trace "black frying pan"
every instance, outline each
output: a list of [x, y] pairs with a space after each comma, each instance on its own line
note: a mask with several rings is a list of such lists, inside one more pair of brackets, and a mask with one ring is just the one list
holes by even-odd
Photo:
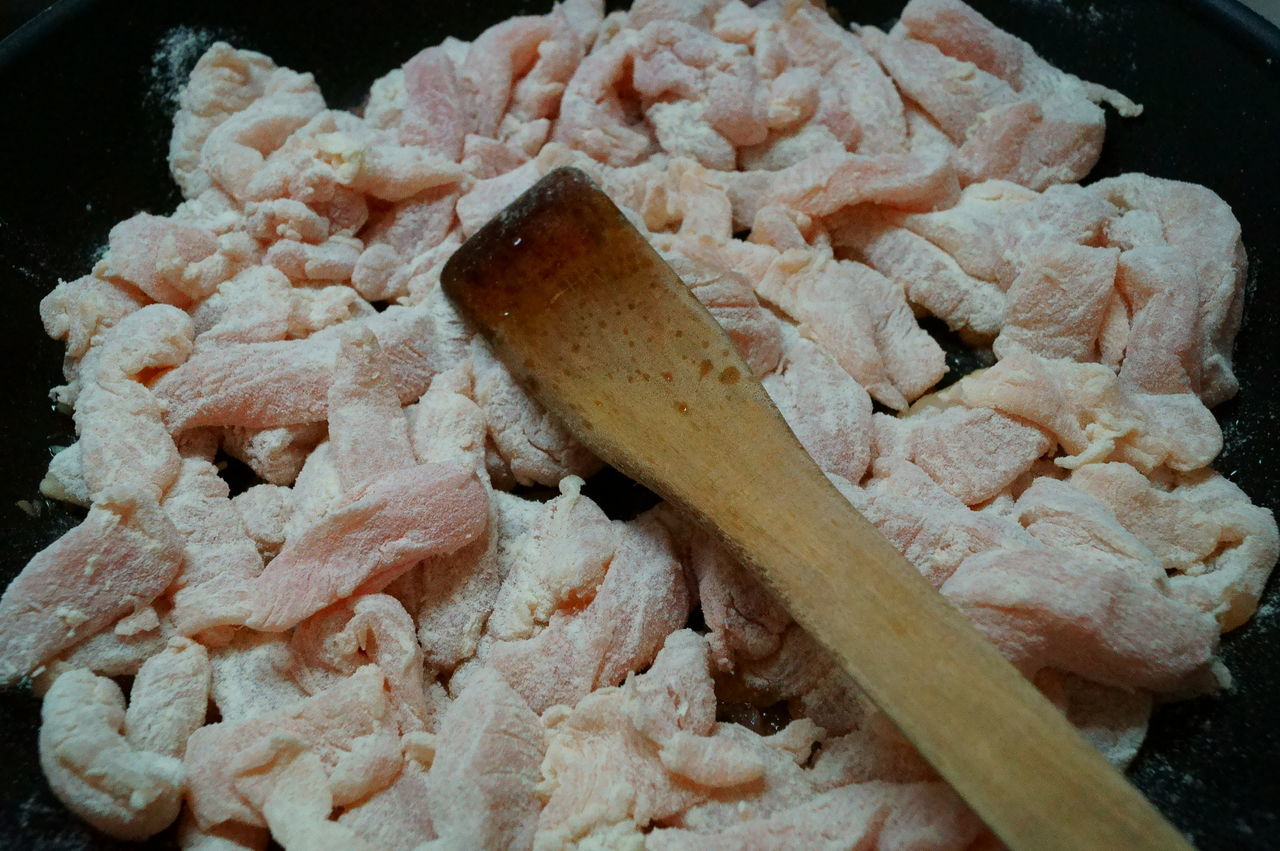
[[[73, 440], [70, 419], [51, 410], [45, 391], [60, 381], [61, 346], [43, 336], [36, 303], [59, 279], [87, 272], [111, 225], [139, 210], [166, 213], [180, 200], [164, 163], [170, 126], [164, 88], [189, 67], [154, 69], [153, 56], [161, 39], [177, 25], [208, 29], [240, 46], [265, 51], [283, 65], [314, 72], [332, 106], [354, 106], [375, 78], [448, 34], [467, 39], [511, 14], [546, 11], [549, 0], [427, 2], [423, 0], [64, 0], [0, 44], [0, 284], [7, 296], [0, 312], [0, 361], [9, 371], [0, 436], [7, 458], [0, 482], [0, 583], [7, 583], [33, 554], [79, 520], [74, 513], [37, 497], [50, 446]], [[1107, 143], [1094, 178], [1135, 170], [1206, 184], [1226, 198], [1241, 221], [1250, 258], [1249, 294], [1236, 357], [1241, 396], [1218, 409], [1227, 444], [1216, 466], [1260, 504], [1280, 511], [1280, 479], [1276, 475], [1280, 414], [1275, 322], [1280, 301], [1280, 32], [1230, 0], [1141, 0], [1125, 3], [1049, 0], [970, 0], [996, 23], [1030, 41], [1047, 59], [1069, 71], [1123, 91], [1148, 107], [1141, 119], [1110, 120]], [[1223, 641], [1223, 657], [1238, 681], [1230, 693], [1160, 708], [1130, 776], [1201, 848], [1280, 848], [1280, 678], [1274, 660], [1280, 649], [1277, 583], [1273, 582], [1258, 618]], [[60, 849], [136, 847], [102, 838], [66, 812], [44, 784], [35, 753], [39, 702], [26, 692], [0, 693], [0, 739], [5, 747], [0, 773], [0, 847]], [[890, 22], [904, 0], [835, 2], [849, 20]], [[625, 504], [634, 494], [615, 477], [594, 488], [606, 504]], [[169, 833], [146, 847], [174, 847]], [[34, 517], [15, 505], [29, 499]]]

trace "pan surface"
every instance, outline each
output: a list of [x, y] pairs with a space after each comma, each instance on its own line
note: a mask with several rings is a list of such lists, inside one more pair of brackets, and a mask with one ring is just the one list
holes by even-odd
[[[0, 359], [8, 373], [0, 438], [5, 458], [0, 484], [0, 587], [36, 552], [78, 521], [79, 515], [39, 497], [38, 487], [52, 447], [74, 440], [70, 419], [52, 410], [46, 392], [60, 382], [61, 345], [43, 335], [37, 304], [59, 279], [78, 277], [90, 268], [112, 224], [141, 210], [165, 214], [180, 200], [165, 165], [173, 94], [203, 46], [215, 37], [267, 53], [284, 66], [314, 72], [331, 106], [355, 107], [373, 79], [449, 34], [466, 40], [509, 15], [544, 11], [549, 2], [422, 2], [306, 0], [236, 3], [213, 0], [64, 0], [0, 44], [0, 283], [7, 297], [0, 311]], [[1250, 261], [1249, 290], [1236, 355], [1241, 394], [1218, 409], [1226, 445], [1215, 466], [1260, 504], [1279, 511], [1280, 407], [1275, 322], [1280, 306], [1280, 33], [1236, 3], [1183, 0], [1139, 0], [1123, 4], [1034, 0], [971, 0], [972, 4], [1062, 68], [1121, 91], [1147, 106], [1143, 117], [1123, 121], [1110, 116], [1105, 153], [1090, 179], [1134, 171], [1206, 184], [1228, 200], [1241, 222]], [[1224, 639], [1222, 655], [1237, 683], [1218, 696], [1160, 707], [1130, 777], [1202, 849], [1280, 848], [1280, 699], [1278, 585], [1273, 581], [1255, 620]], [[0, 847], [49, 849], [176, 848], [171, 831], [142, 846], [109, 840], [76, 821], [47, 790], [36, 756], [39, 702], [26, 691], [0, 692]], [[833, 2], [848, 20], [887, 24], [903, 0]], [[631, 492], [615, 477], [600, 487], [625, 502]]]

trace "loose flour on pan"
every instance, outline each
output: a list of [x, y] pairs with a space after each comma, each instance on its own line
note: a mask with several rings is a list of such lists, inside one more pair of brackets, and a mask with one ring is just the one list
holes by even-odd
[[[631, 520], [610, 519], [581, 489], [601, 464], [521, 389], [440, 292], [440, 267], [469, 234], [554, 167], [583, 168], [644, 231], [724, 327], [810, 453], [852, 503], [1118, 766], [1134, 757], [1154, 702], [1212, 692], [1230, 681], [1215, 655], [1219, 635], [1249, 620], [1278, 552], [1274, 517], [1210, 468], [1223, 439], [1209, 408], [1236, 393], [1231, 358], [1246, 262], [1236, 218], [1211, 189], [1134, 173], [1080, 186], [1100, 154], [1108, 106], [1124, 117], [1142, 109], [1122, 95], [1057, 69], [957, 0], [912, 0], [892, 30], [842, 25], [804, 0], [647, 0], [606, 16], [598, 0], [565, 0], [545, 15], [510, 18], [467, 43], [449, 37], [377, 80], [360, 110], [329, 109], [313, 78], [222, 42], [207, 47], [178, 98], [169, 162], [185, 202], [165, 216], [142, 212], [112, 229], [107, 253], [83, 278], [59, 283], [40, 305], [46, 331], [67, 345], [66, 382], [52, 393], [74, 411], [78, 441], [52, 459], [43, 492], [89, 509], [82, 523], [33, 559], [0, 599], [0, 678], [30, 681], [45, 698], [39, 751], [51, 787], [74, 813], [113, 837], [146, 838], [174, 823], [183, 848], [286, 848], [849, 847], [961, 849], [985, 841], [980, 823], [854, 684], [724, 548], [663, 504]], [[996, 356], [994, 364], [938, 392], [945, 352], [917, 320], [927, 314]], [[220, 453], [240, 459], [261, 481], [233, 497], [219, 473]], [[529, 485], [559, 489], [549, 501], [527, 499]]]

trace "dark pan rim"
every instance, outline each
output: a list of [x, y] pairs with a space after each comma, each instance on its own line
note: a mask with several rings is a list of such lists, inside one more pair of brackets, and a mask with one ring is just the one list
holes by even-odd
[[[1249, 50], [1266, 58], [1280, 60], [1280, 28], [1238, 0], [1164, 0], [1167, 4], [1189, 11]], [[6, 71], [8, 65], [28, 50], [30, 46], [47, 38], [86, 8], [101, 0], [57, 0], [0, 41], [0, 75]]]

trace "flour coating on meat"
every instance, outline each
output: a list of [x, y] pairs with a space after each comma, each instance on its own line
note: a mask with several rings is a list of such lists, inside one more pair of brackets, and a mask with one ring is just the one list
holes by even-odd
[[[971, 848], [994, 842], [962, 801], [729, 549], [665, 504], [623, 521], [589, 497], [600, 462], [525, 390], [442, 294], [441, 267], [466, 238], [553, 168], [583, 169], [649, 239], [721, 325], [807, 451], [846, 498], [1118, 767], [1135, 756], [1154, 702], [1204, 694], [1229, 683], [1217, 639], [1252, 616], [1280, 548], [1274, 516], [1211, 468], [1223, 437], [1209, 408], [1237, 392], [1231, 357], [1247, 264], [1238, 221], [1212, 189], [1134, 173], [1079, 186], [1101, 152], [1109, 105], [1123, 117], [1142, 110], [1122, 95], [1056, 68], [958, 0], [910, 0], [893, 29], [843, 25], [808, 0], [645, 0], [605, 16], [602, 0], [563, 0], [546, 13], [503, 20], [469, 43], [447, 37], [376, 80], [359, 110], [332, 109], [312, 77], [219, 41], [203, 54], [178, 98], [168, 162], [184, 201], [168, 215], [144, 210], [113, 227], [105, 255], [81, 277], [54, 286], [39, 307], [45, 330], [67, 346], [58, 402], [73, 409], [78, 441], [54, 454], [41, 491], [88, 509], [82, 522], [33, 558], [0, 599], [0, 681], [28, 678], [45, 699], [38, 750], [50, 787], [72, 812], [115, 838], [144, 839], [174, 824], [182, 848], [601, 848]], [[927, 315], [994, 355], [993, 364], [938, 392], [945, 352], [919, 320]], [[238, 461], [257, 479], [233, 490], [223, 468]]]

